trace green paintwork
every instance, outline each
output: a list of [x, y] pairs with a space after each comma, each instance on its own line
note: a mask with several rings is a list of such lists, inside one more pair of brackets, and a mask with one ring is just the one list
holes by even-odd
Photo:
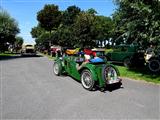
[[115, 49], [114, 47], [112, 51], [108, 51], [106, 55], [109, 59], [109, 60], [113, 61], [122, 62], [127, 58], [129, 58], [129, 59], [137, 52], [138, 46], [136, 45], [118, 45], [120, 46], [116, 46]]
[[114, 65], [106, 63], [102, 63], [98, 64], [90, 63], [85, 64], [80, 70], [77, 70], [76, 65], [77, 64], [79, 63], [76, 63], [76, 59], [79, 57], [73, 56], [66, 56], [62, 59], [58, 58], [54, 61], [57, 62], [59, 64], [61, 69], [62, 73], [66, 73], [74, 78], [79, 81], [81, 81], [81, 73], [84, 69], [88, 69], [91, 73], [93, 80], [97, 82], [96, 83], [100, 86], [98, 87], [105, 87], [106, 83], [103, 77], [102, 71], [105, 66], [108, 65], [114, 67], [116, 70], [119, 77], [119, 72], [117, 68]]

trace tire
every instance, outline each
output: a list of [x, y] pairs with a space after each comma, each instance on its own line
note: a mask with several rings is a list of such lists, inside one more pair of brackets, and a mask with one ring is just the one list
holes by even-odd
[[123, 62], [123, 63], [125, 67], [129, 68], [131, 64], [130, 58], [125, 58]]
[[102, 71], [102, 76], [103, 80], [107, 83], [105, 84], [111, 84], [111, 82], [115, 82], [113, 81], [118, 82], [115, 80], [117, 80], [119, 75], [119, 71], [113, 66], [109, 65], [106, 66], [105, 65]]
[[53, 71], [55, 75], [59, 76], [61, 74], [62, 66], [57, 62], [55, 62], [53, 66]]
[[84, 88], [90, 91], [93, 90], [95, 83], [95, 82], [92, 77], [91, 72], [88, 70], [86, 69], [82, 71], [81, 76], [81, 83], [83, 87]]
[[160, 72], [160, 61], [157, 60], [157, 59], [153, 59], [149, 61], [148, 66], [149, 70], [154, 73], [156, 73]]

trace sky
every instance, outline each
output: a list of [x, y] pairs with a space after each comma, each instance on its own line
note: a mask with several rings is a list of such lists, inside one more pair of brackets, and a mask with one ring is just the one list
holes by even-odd
[[0, 6], [10, 14], [10, 16], [14, 18], [18, 23], [20, 29], [20, 33], [17, 35], [23, 37], [24, 41], [24, 43], [28, 43], [33, 44], [35, 43], [30, 33], [31, 29], [35, 26], [37, 26], [38, 22], [36, 19], [37, 13], [39, 11], [43, 8], [45, 4], [54, 4], [59, 6], [59, 10], [66, 10], [68, 6], [76, 5], [78, 7], [82, 9], [80, 10], [86, 10], [90, 8], [94, 8], [98, 13], [98, 15], [111, 16], [114, 12], [116, 8], [116, 7], [113, 2], [113, 0], [0, 0]]

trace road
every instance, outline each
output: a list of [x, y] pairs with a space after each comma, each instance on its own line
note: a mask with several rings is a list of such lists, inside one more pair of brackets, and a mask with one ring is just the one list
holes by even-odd
[[98, 90], [91, 92], [84, 89], [83, 88], [80, 83], [71, 78], [72, 77], [64, 76], [58, 77], [53, 74], [52, 69], [53, 61], [48, 59], [47, 57], [14, 57], [16, 58], [1, 60], [0, 62], [1, 72], [0, 70], [1, 90], [1, 119], [52, 119], [160, 119], [160, 86], [138, 81], [123, 79], [123, 88], [118, 89], [111, 91], [101, 92]]

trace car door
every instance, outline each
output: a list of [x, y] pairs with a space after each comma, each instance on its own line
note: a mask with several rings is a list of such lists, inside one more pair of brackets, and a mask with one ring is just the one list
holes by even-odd
[[112, 60], [118, 62], [122, 62], [124, 59], [126, 55], [126, 49], [127, 51], [126, 47], [120, 46], [119, 46], [115, 49], [114, 50], [111, 55]]
[[70, 58], [68, 56], [66, 59], [65, 57], [64, 63], [64, 67], [66, 72], [70, 75], [71, 73], [70, 65], [71, 67], [70, 62]]
[[121, 51], [120, 47], [116, 46], [118, 47], [115, 47], [113, 51], [111, 53], [111, 60], [114, 61], [119, 61], [120, 57], [120, 51]]
[[77, 69], [76, 66], [77, 65], [76, 61], [72, 60], [70, 62], [70, 72], [71, 76], [78, 80], [80, 80], [80, 74]]

